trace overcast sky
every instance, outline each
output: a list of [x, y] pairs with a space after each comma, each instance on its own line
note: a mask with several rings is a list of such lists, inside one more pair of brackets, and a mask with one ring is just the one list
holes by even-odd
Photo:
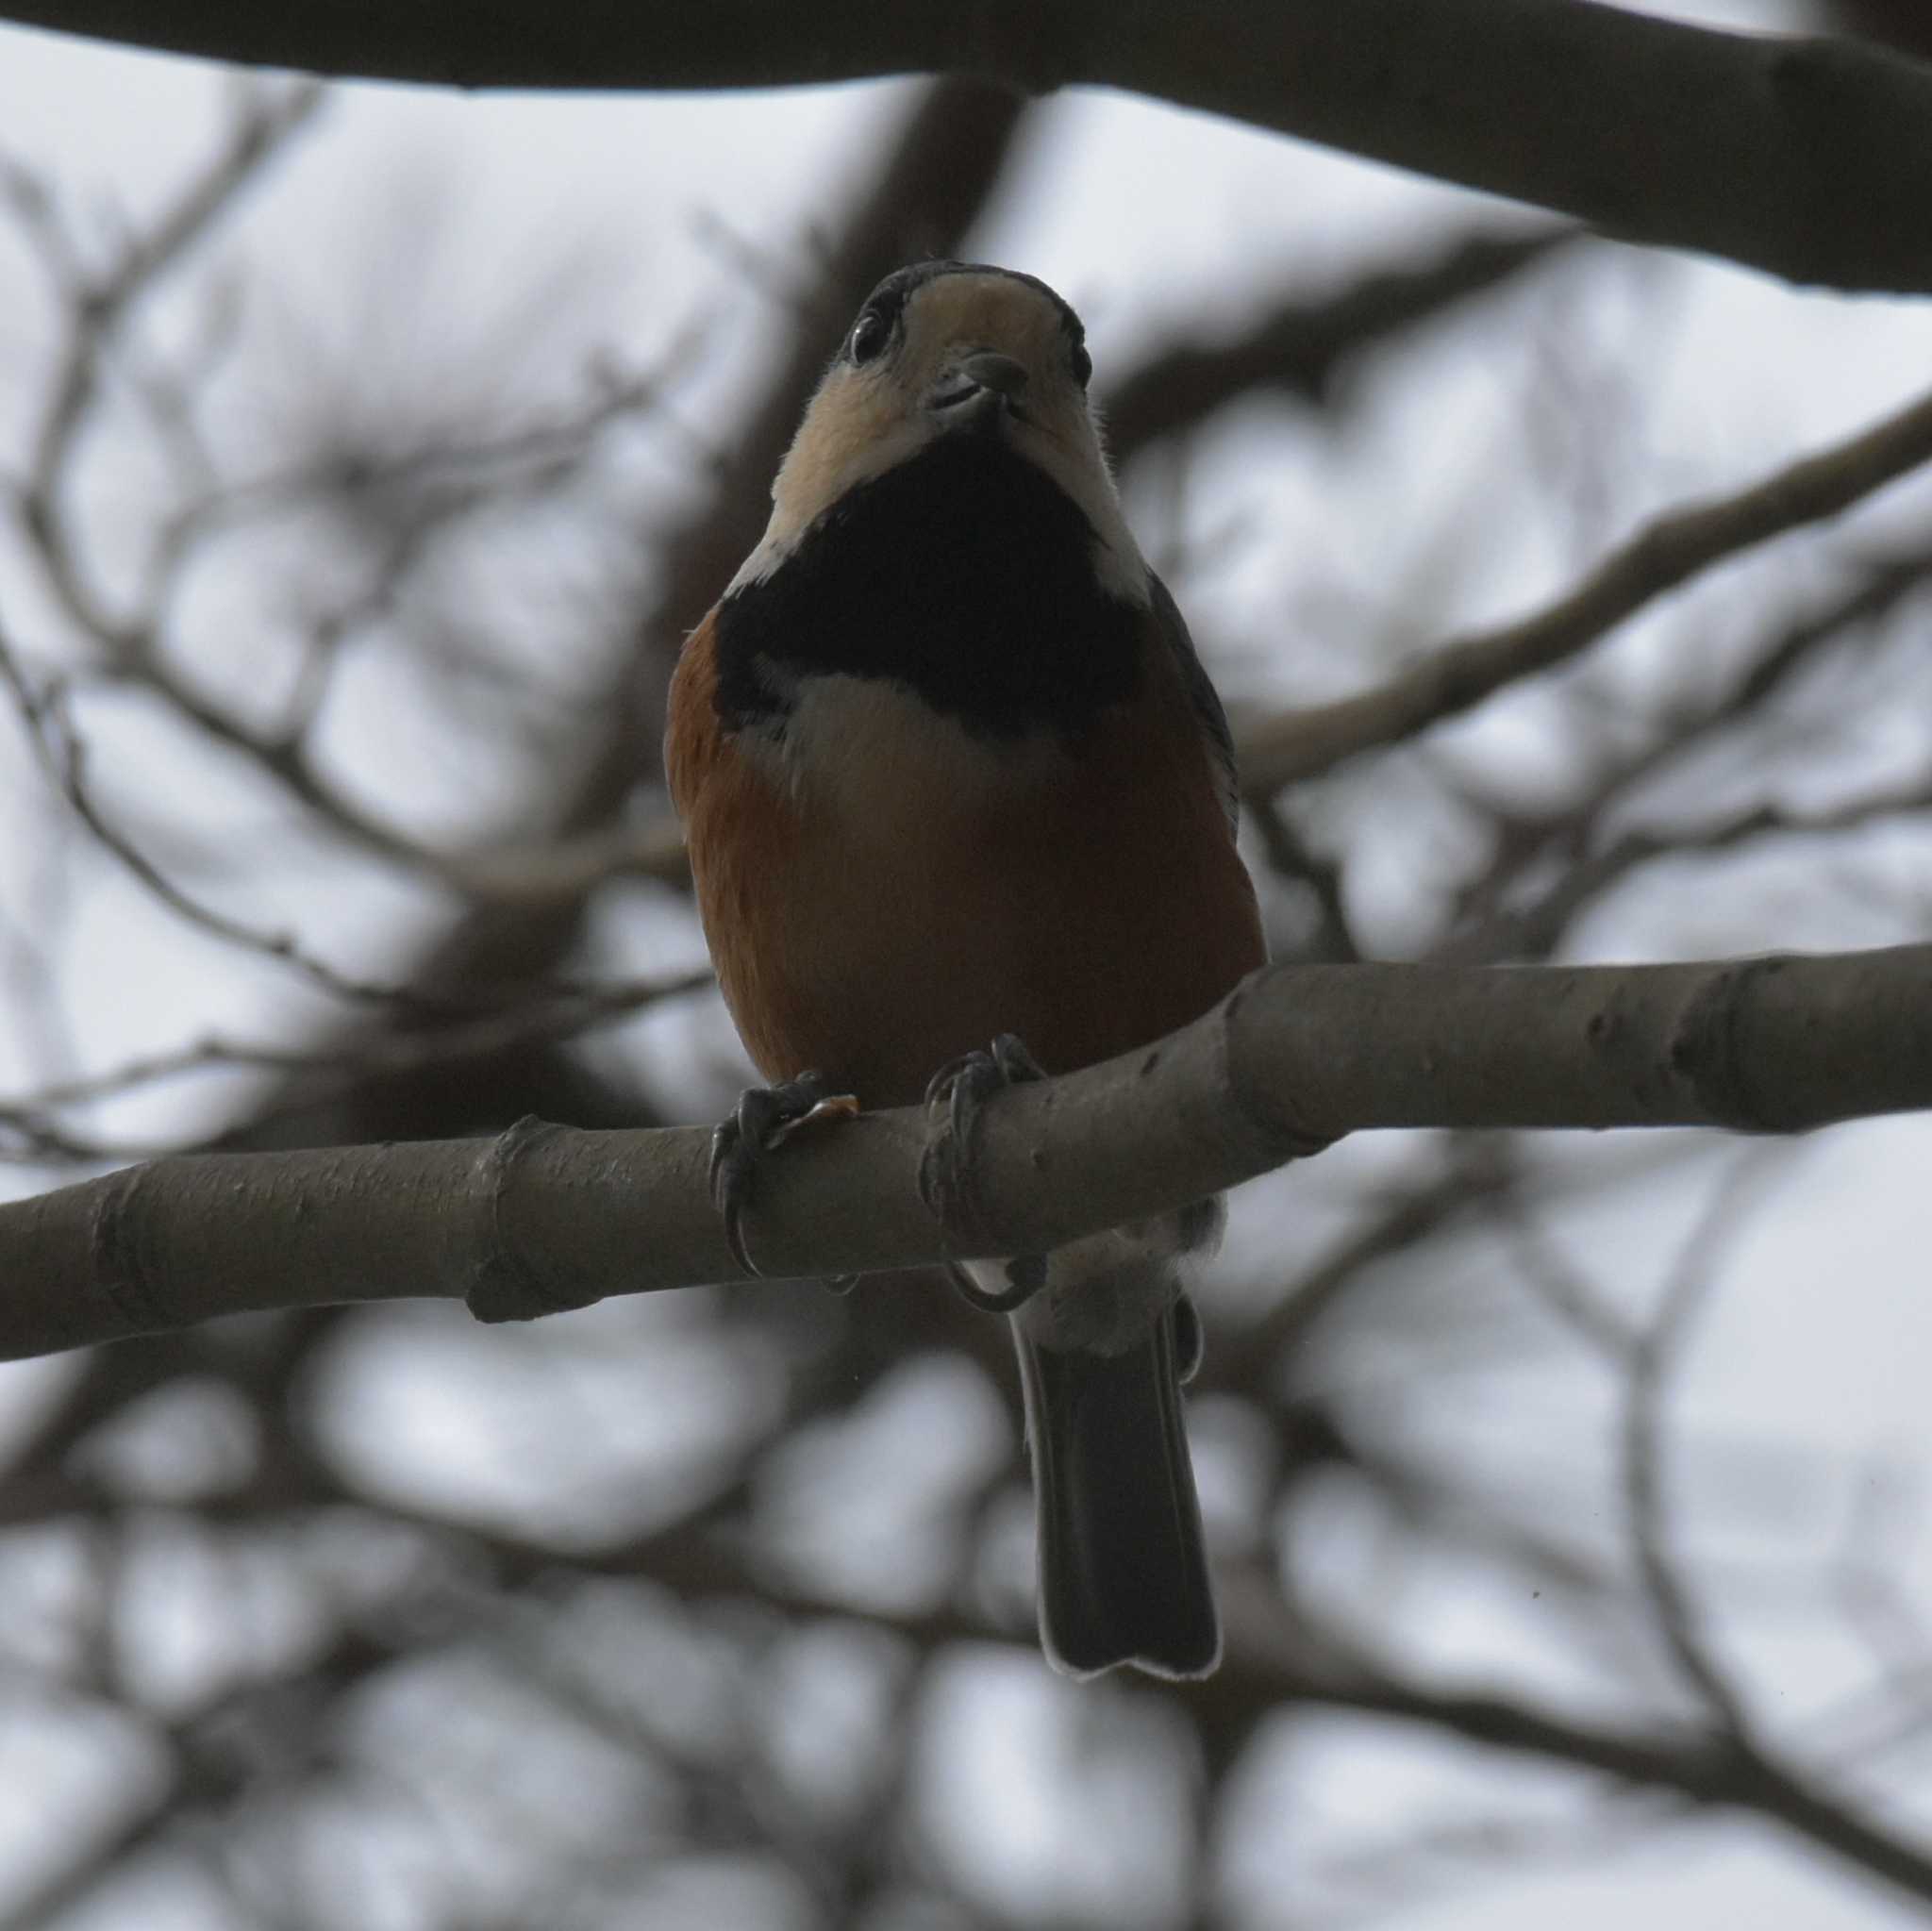
[[[748, 297], [721, 233], [783, 266], [820, 212], [836, 208], [907, 91], [889, 83], [753, 97], [476, 99], [371, 85], [346, 89], [251, 217], [252, 243], [275, 262], [281, 301], [325, 354], [371, 318], [357, 277], [422, 245], [416, 272], [381, 282], [398, 340], [427, 325], [406, 307], [433, 279], [436, 326], [457, 307], [490, 317], [492, 296], [541, 262], [576, 252], [609, 265], [595, 312], [544, 317], [560, 358], [608, 334], [642, 363], [695, 326], [710, 350], [699, 395], [717, 399], [787, 316]], [[1338, 279], [1355, 262], [1467, 222], [1474, 197], [1124, 96], [1080, 95], [1065, 102], [984, 225], [975, 252], [1045, 276], [1084, 311], [1103, 375], [1174, 325], [1236, 325], [1259, 295]], [[1826, 1450], [1840, 1468], [1923, 1459], [1932, 1334], [1921, 1288], [1932, 1126], [1892, 1122], [1837, 1131], [1796, 1154], [1784, 1190], [1724, 1264], [1726, 1285], [1700, 1331], [1684, 1413], [1693, 1429]], [[1795, 294], [1741, 271], [1670, 261], [1668, 304], [1639, 302], [1614, 275], [1578, 298], [1576, 328], [1612, 349], [1668, 312], [1669, 331], [1646, 350], [1645, 475], [1689, 491], [1730, 485], [1898, 404], [1932, 373], [1932, 308]], [[1253, 535], [1185, 599], [1237, 702], [1284, 694], [1263, 642], [1312, 579], [1369, 603], [1385, 590], [1390, 551], [1410, 555], [1470, 444], [1510, 420], [1509, 379], [1474, 336], [1442, 351], [1433, 416], [1397, 389], [1374, 402], [1357, 474], [1249, 454], [1279, 443], [1281, 421], [1264, 412], [1218, 424], [1191, 514], [1204, 531], [1235, 517]], [[1669, 1833], [1596, 1863], [1524, 1875], [1401, 1915], [1415, 1931], [1624, 1931], [1632, 1922], [1887, 1931], [1917, 1920], [1890, 1895], [1849, 1884], [1757, 1825], [1698, 1821], [1698, 1856]], [[0, 144], [79, 193], [103, 233], [150, 206], [206, 142], [224, 83], [196, 64], [0, 29]], [[1877, 941], [1897, 935], [1784, 880], [1740, 904], [1702, 905], [1694, 879], [1599, 931], [1596, 957]], [[131, 985], [121, 942], [127, 893], [106, 886], [81, 937], [79, 1052], [94, 1065], [175, 1036], [201, 990], [193, 947], [142, 924], [153, 964]], [[1024, 1698], [1005, 1730], [982, 1701], [963, 1716], [978, 1773], [961, 1813], [1024, 1886], [1054, 1862], [1057, 1842], [1030, 1833]], [[1580, 558], [1543, 538], [1457, 558], [1436, 605], [1383, 613], [1415, 641], [1524, 608], [1573, 574]], [[1330, 1825], [1371, 1830], [1394, 1790], [1439, 1773], [1428, 1748], [1337, 1727], [1322, 1786]], [[1688, 1152], [1682, 1174], [1659, 1180], [1646, 1225], [1566, 1224], [1573, 1250], [1660, 1279], [1711, 1171]], [[1447, 1585], [1435, 1660], [1451, 1675], [1527, 1660], [1514, 1622]], [[1834, 1648], [1781, 1646], [1774, 1632], [1757, 1652], [1776, 1695], [1807, 1705], [1847, 1680], [1855, 1659]], [[1533, 697], [1450, 746], [1522, 761], [1522, 783], [1537, 783]], [[1302, 691], [1355, 682], [1361, 659], [1342, 638], [1292, 658]], [[1834, 1533], [1841, 1495], [1774, 1522], [1745, 1557]], [[1618, 644], [1632, 670], [1696, 635], [1679, 608]], [[1239, 1204], [1231, 1254], [1280, 1238], [1281, 1195]], [[0, 549], [0, 616], [16, 625], [39, 608], [16, 558]], [[41, 320], [31, 305], [0, 305], [0, 358], [33, 348]], [[0, 458], [16, 459], [24, 422], [0, 368]], [[1916, 1520], [1897, 1561], [1932, 1591], [1932, 1550]], [[1738, 4], [1655, 10], [1761, 24], [1773, 9]], [[1391, 878], [1381, 941], [1399, 955], [1404, 892]], [[1873, 531], [1928, 507], [1923, 490], [1877, 508]], [[40, 1369], [0, 1370], [0, 1404], [31, 1387]], [[1658, 501], [1609, 506], [1604, 541]], [[1569, 1387], [1513, 1390], [1554, 1410], [1578, 1398]], [[1361, 888], [1366, 929], [1378, 930], [1374, 868]], [[255, 1011], [287, 1011], [286, 995], [263, 988]], [[27, 272], [0, 242], [0, 283]], [[1480, 1437], [1486, 1414], [1474, 1392], [1464, 1423]], [[434, 241], [410, 227], [428, 209]]]

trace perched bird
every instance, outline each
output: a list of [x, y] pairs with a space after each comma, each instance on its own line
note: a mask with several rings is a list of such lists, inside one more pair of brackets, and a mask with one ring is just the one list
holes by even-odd
[[[1201, 1014], [1265, 957], [1253, 886], [1235, 850], [1236, 791], [1229, 730], [1174, 601], [1142, 558], [1126, 525], [1086, 391], [1091, 365], [1079, 319], [1042, 281], [991, 266], [928, 260], [892, 274], [866, 299], [815, 394], [775, 480], [765, 536], [685, 646], [672, 687], [666, 761], [724, 996], [753, 1060], [774, 1087], [750, 1091], [721, 1136], [723, 1203], [737, 1251], [749, 1175], [779, 1130], [833, 1094], [870, 1107], [917, 1102], [948, 1063], [956, 1119], [1005, 1080], [1076, 1069], [1153, 1040]], [[1200, 1342], [1177, 1263], [1219, 1235], [1218, 1202], [1091, 1238], [1028, 1265], [974, 1263], [979, 1298], [1013, 1310], [1038, 1503], [1041, 1637], [1050, 1661], [1077, 1676], [1126, 1663], [1174, 1678], [1208, 1673], [1221, 1647], [1180, 1400]]]

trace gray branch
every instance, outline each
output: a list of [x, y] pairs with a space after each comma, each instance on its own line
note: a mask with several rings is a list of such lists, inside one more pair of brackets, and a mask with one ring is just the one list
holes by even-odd
[[[1067, 1077], [1006, 1094], [988, 1113], [972, 1159], [976, 1205], [969, 1224], [938, 1225], [916, 1184], [925, 1125], [919, 1108], [894, 1109], [798, 1135], [766, 1171], [748, 1229], [753, 1255], [783, 1277], [875, 1271], [962, 1257], [1034, 1252], [1221, 1190], [1357, 1130], [1379, 1127], [1547, 1128], [1691, 1125], [1780, 1134], [1866, 1115], [1932, 1107], [1932, 944], [1847, 954], [1631, 967], [1274, 966], [1253, 976], [1210, 1013], [1163, 1041]], [[18, 1357], [194, 1323], [228, 1313], [424, 1295], [464, 1298], [482, 1319], [528, 1318], [617, 1294], [724, 1280], [736, 1273], [708, 1196], [704, 1128], [586, 1132], [526, 1121], [495, 1139], [268, 1154], [171, 1157], [0, 1208], [0, 1356]]]
[[1864, 290], [1932, 292], [1932, 226], [1924, 220], [1924, 183], [1932, 179], [1932, 69], [1857, 42], [1744, 36], [1683, 25], [1574, 0], [1207, 0], [1192, 6], [904, 4], [883, 8], [852, 0], [783, 8], [763, 0], [711, 0], [706, 7], [641, 7], [620, 0], [394, 5], [394, 0], [332, 0], [328, 6], [268, 7], [245, 0], [3, 0], [12, 19], [250, 64], [475, 88], [696, 89], [773, 86], [913, 73], [976, 73], [1037, 92], [1077, 83], [1117, 87], [1231, 117], [1573, 215], [1625, 239], [1720, 255], [1799, 283]]
[[1727, 495], [1684, 504], [1645, 524], [1547, 605], [1521, 620], [1450, 640], [1371, 689], [1337, 700], [1248, 722], [1240, 733], [1240, 766], [1247, 793], [1259, 800], [1361, 753], [1413, 738], [1434, 724], [1459, 715], [1512, 683], [1563, 665], [1651, 603], [1709, 570], [1777, 537], [1841, 514], [1932, 459], [1932, 393], [1924, 394], [1864, 429]]

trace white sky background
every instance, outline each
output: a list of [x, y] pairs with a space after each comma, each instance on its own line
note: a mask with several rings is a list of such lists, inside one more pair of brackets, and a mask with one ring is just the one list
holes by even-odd
[[[251, 240], [277, 266], [291, 341], [342, 346], [372, 318], [407, 342], [469, 307], [486, 333], [493, 296], [572, 237], [625, 273], [591, 313], [539, 316], [529, 334], [565, 358], [602, 339], [643, 365], [694, 325], [709, 359], [694, 396], [715, 396], [782, 315], [758, 309], [703, 225], [711, 221], [782, 264], [819, 209], [836, 209], [902, 92], [887, 85], [750, 97], [468, 99], [402, 89], [347, 88], [250, 218]], [[1586, 505], [1568, 530], [1530, 504], [1475, 506], [1519, 540], [1479, 543], [1453, 486], [1467, 451], [1510, 447], [1524, 384], [1541, 405], [1554, 393], [1478, 331], [1454, 332], [1423, 370], [1431, 413], [1391, 381], [1369, 404], [1352, 468], [1296, 459], [1277, 409], [1229, 419], [1205, 436], [1186, 510], [1191, 537], [1225, 541], [1181, 596], [1232, 700], [1326, 691], [1359, 680], [1368, 658], [1526, 607], [1663, 498]], [[1246, 304], [1341, 277], [1365, 258], [1399, 258], [1409, 237], [1466, 222], [1471, 196], [1125, 97], [1068, 100], [985, 223], [974, 252], [1046, 276], [1086, 314], [1102, 379], [1173, 326], [1239, 329]], [[1921, 1460], [1932, 1340], [1923, 1296], [1927, 1128], [1894, 1122], [1838, 1131], [1795, 1154], [1780, 1198], [1754, 1221], [1700, 1329], [1681, 1414], [1714, 1438], [1826, 1450], [1840, 1470]], [[1671, 280], [1668, 304], [1641, 302], [1615, 274], [1578, 282], [1572, 375], [1616, 365], [1662, 313], [1668, 329], [1639, 344], [1646, 377], [1626, 474], [1682, 492], [1728, 487], [1896, 405], [1932, 373], [1932, 306], [1795, 295], [1758, 277], [1705, 264], [1632, 264]], [[1889, 1893], [1849, 1882], [1765, 1827], [1702, 1822], [1611, 1856], [1407, 1902], [1400, 1923], [1432, 1931], [1727, 1923], [1871, 1931], [1915, 1921]], [[0, 141], [107, 209], [143, 209], [206, 145], [220, 83], [196, 65], [0, 30]], [[103, 881], [75, 924], [75, 1055], [96, 1067], [217, 1024], [271, 1030], [302, 1002], [275, 981], [208, 988], [201, 951]], [[1040, 1762], [1078, 1695], [1010, 1662], [959, 1679], [957, 1755], [943, 1773], [964, 1841], [980, 1845], [993, 1895], [1062, 1886], [1069, 1906], [1095, 1894], [1041, 1816]], [[1692, 874], [1584, 935], [1595, 957], [1880, 942], [1908, 934], [1836, 892], [1810, 897], [1787, 870], [1758, 893], [1710, 904]], [[1291, 1873], [1311, 1832], [1374, 1844], [1399, 1790], [1432, 1808], [1480, 1777], [1540, 1785], [1541, 1773], [1341, 1724], [1295, 1728], [1295, 1792], [1320, 1789], [1322, 1814], [1290, 1821]], [[1450, 1678], [1551, 1681], [1532, 1611], [1442, 1576], [1423, 1653]], [[1661, 1281], [1712, 1172], [1690, 1150], [1653, 1188], [1644, 1224], [1581, 1212], [1557, 1228], [1568, 1251], [1619, 1280]], [[1488, 1414], [1508, 1408], [1503, 1450], [1520, 1443], [1523, 1405], [1548, 1404], [1554, 1425], [1602, 1390], [1519, 1384], [1491, 1363], [1415, 1422], [1481, 1445]], [[1854, 1658], [1832, 1645], [1793, 1646], [1772, 1628], [1746, 1642], [1773, 1727], [1849, 1685]], [[1549, 781], [1532, 691], [1444, 737], [1448, 756], [1485, 762], [1531, 793]], [[1611, 681], [1724, 636], [1724, 576], [1637, 626], [1606, 658]], [[1399, 957], [1419, 852], [1412, 833], [1350, 879], [1370, 942]], [[434, 1466], [463, 1435], [421, 1391], [375, 1390], [371, 1435], [413, 1444], [426, 1486], [464, 1476]], [[1829, 1545], [1850, 1495], [1794, 1493], [1738, 1559]], [[1294, 1179], [1239, 1202], [1229, 1272], [1258, 1266], [1296, 1202]], [[396, 310], [377, 317], [344, 286], [369, 260], [406, 257], [420, 208], [440, 224], [419, 270], [376, 284]], [[14, 459], [21, 426], [5, 369], [40, 323], [31, 303], [0, 303], [0, 458]], [[1334, 1545], [1312, 1590], [1339, 1606], [1373, 1602], [1375, 1550]], [[375, 896], [314, 940], [352, 957], [358, 922], [386, 933], [408, 899]], [[16, 556], [0, 547], [0, 619], [18, 628], [39, 613]], [[1242, 1873], [1257, 1924], [1288, 1924], [1277, 1862]], [[1405, 1377], [1441, 1367], [1406, 1358], [1401, 1335], [1390, 1338], [1391, 1429], [1406, 1427]], [[1932, 1589], [1924, 1525], [1909, 1515], [1890, 1555]], [[50, 1371], [0, 1369], [0, 1422]], [[1874, 532], [1932, 498], [1901, 491], [1869, 519]], [[1762, 25], [1768, 7], [1657, 8]], [[1874, 857], [1927, 877], [1924, 843]], [[32, 1055], [20, 1040], [0, 1043], [0, 1065], [30, 1077]], [[162, 1923], [150, 1904], [90, 1923]], [[1345, 1148], [1366, 1180], [1391, 1153]], [[1299, 620], [1292, 650], [1271, 654], [1287, 611]], [[0, 773], [0, 812], [18, 809], [20, 781]], [[429, 767], [421, 807], [431, 821], [443, 803]], [[0, 1850], [19, 1823], [0, 1789]], [[376, 730], [375, 701], [341, 728]], [[25, 271], [0, 251], [0, 288]], [[1604, 1686], [1564, 1683], [1587, 1704]], [[405, 310], [432, 283], [424, 318]]]

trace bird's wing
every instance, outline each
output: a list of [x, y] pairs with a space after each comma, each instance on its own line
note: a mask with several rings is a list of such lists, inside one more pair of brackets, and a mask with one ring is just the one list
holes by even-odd
[[1148, 572], [1152, 613], [1213, 759], [1217, 790], [1228, 821], [1230, 836], [1238, 829], [1241, 796], [1232, 737], [1223, 705], [1201, 662], [1178, 606], [1159, 576]]

